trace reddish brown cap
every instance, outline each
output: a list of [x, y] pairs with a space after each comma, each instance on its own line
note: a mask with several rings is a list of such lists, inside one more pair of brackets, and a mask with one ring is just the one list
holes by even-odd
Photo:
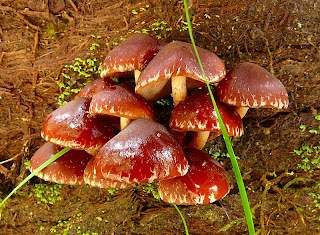
[[150, 35], [145, 34], [141, 33], [137, 33], [130, 36], [123, 42], [110, 51], [107, 55], [102, 66], [100, 77], [117, 76], [124, 72], [136, 70], [143, 70], [144, 68], [149, 62], [159, 51], [165, 44], [164, 42]]
[[225, 196], [230, 190], [227, 174], [223, 166], [209, 155], [205, 152], [197, 149], [189, 148], [184, 151], [190, 167], [186, 175], [166, 180], [159, 181], [159, 194], [161, 199], [169, 203], [180, 205], [207, 204], [211, 203]]
[[94, 168], [97, 173], [101, 172], [101, 176], [97, 176], [105, 179], [128, 183], [127, 184], [153, 182], [163, 179], [167, 179], [186, 174], [188, 168], [188, 164], [186, 160], [182, 149], [165, 127], [151, 120], [143, 118], [138, 118], [131, 123], [123, 130], [103, 146], [93, 162]]
[[[221, 133], [221, 129], [209, 92], [207, 88], [204, 88], [196, 91], [186, 98], [186, 100], [181, 102], [176, 106], [172, 112], [170, 120], [170, 127], [175, 130], [180, 131], [206, 131], [217, 132]], [[219, 112], [224, 123], [226, 127], [227, 132], [229, 136], [235, 136], [239, 137], [243, 134], [243, 129], [242, 120], [238, 113], [231, 108], [227, 106], [220, 103], [218, 99], [215, 99]]]
[[[193, 88], [201, 86], [205, 86], [206, 81], [205, 80], [195, 54], [192, 44], [178, 41], [174, 41], [166, 45], [154, 58], [143, 71], [140, 76], [136, 85], [136, 92], [148, 100], [157, 100], [171, 93], [170, 83], [169, 82], [171, 77], [176, 76], [182, 76], [187, 77], [186, 84], [188, 88]], [[224, 64], [218, 56], [207, 50], [197, 47], [198, 52], [202, 62], [209, 83], [215, 83], [224, 78], [226, 72]]]
[[220, 101], [229, 105], [254, 108], [262, 107], [269, 108], [277, 108], [281, 109], [287, 107], [289, 102], [287, 91], [281, 82], [265, 69], [255, 63], [245, 62], [238, 65], [229, 71], [225, 79], [220, 82], [217, 88], [217, 95]]
[[57, 109], [50, 114], [48, 116], [43, 123], [41, 135], [45, 140], [61, 146], [73, 149], [84, 149], [91, 152], [97, 151], [99, 149], [110, 139], [114, 136], [114, 131], [108, 117], [98, 116], [94, 117], [89, 114], [89, 110], [90, 100], [86, 98], [80, 97], [69, 102], [65, 105]]
[[83, 97], [87, 98], [92, 99], [93, 96], [102, 91], [108, 88], [113, 85], [115, 85], [115, 82], [109, 78], [107, 77], [105, 78], [100, 78], [95, 80], [81, 89], [77, 96], [79, 99], [79, 97]]
[[[85, 184], [83, 179], [83, 175], [85, 168], [92, 156], [86, 152], [81, 150], [69, 150], [69, 151], [56, 160], [37, 174], [38, 177], [43, 179], [49, 181], [61, 184], [69, 184], [73, 185], [78, 184]], [[63, 149], [62, 147], [55, 145], [51, 143], [47, 143], [37, 150], [31, 159], [30, 164], [30, 171], [32, 172], [35, 170], [52, 157], [57, 153]]]
[[112, 188], [124, 188], [132, 186], [134, 184], [129, 184], [122, 182], [113, 181], [101, 178], [97, 175], [101, 175], [101, 173], [99, 174], [94, 170], [93, 166], [94, 156], [89, 162], [86, 167], [84, 171], [84, 175], [83, 176], [85, 183], [95, 187], [103, 188], [107, 189]]
[[104, 114], [121, 117], [125, 117], [131, 119], [136, 119], [141, 117], [150, 119], [155, 121], [155, 117], [153, 111], [144, 98], [136, 94], [134, 90], [134, 87], [129, 84], [123, 83], [118, 85], [112, 86], [94, 96], [91, 102], [90, 107], [90, 113], [93, 115]]

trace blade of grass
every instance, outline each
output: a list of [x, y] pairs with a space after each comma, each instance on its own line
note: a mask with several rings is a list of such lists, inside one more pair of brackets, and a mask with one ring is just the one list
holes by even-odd
[[185, 230], [186, 235], [189, 235], [188, 229], [185, 219], [183, 215], [179, 209], [174, 203], [173, 205], [179, 214], [183, 222]]
[[190, 19], [187, 3], [187, 0], [184, 0], [184, 5], [186, 17], [188, 25], [188, 29], [191, 41], [193, 46], [203, 75], [205, 79], [213, 105], [216, 111], [220, 126], [222, 130], [223, 136], [229, 155], [233, 168], [241, 197], [245, 215], [248, 227], [249, 234], [255, 234], [254, 224], [253, 223], [251, 211], [248, 199], [245, 188], [237, 161], [228, 135], [224, 124], [222, 120], [219, 112], [214, 98], [207, 78], [199, 55], [194, 41]]
[[68, 148], [64, 148], [59, 152], [49, 159], [44, 163], [36, 169], [29, 175], [17, 186], [11, 192], [0, 204], [0, 208], [4, 205], [7, 200], [16, 192], [27, 182], [34, 176], [53, 162], [66, 153], [71, 149]]

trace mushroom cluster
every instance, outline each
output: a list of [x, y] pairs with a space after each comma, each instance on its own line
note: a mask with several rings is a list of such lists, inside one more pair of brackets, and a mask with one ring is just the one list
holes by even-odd
[[[32, 157], [29, 170], [33, 171], [48, 159], [65, 147], [72, 149], [42, 171], [37, 176], [45, 180], [66, 184], [86, 184], [102, 188], [123, 188], [138, 184], [159, 181], [159, 194], [162, 200], [170, 203], [187, 205], [211, 203], [227, 194], [231, 188], [224, 167], [203, 150], [208, 138], [213, 138], [221, 134], [221, 128], [192, 45], [184, 42], [174, 41], [167, 44], [149, 35], [137, 33], [132, 35], [108, 53], [102, 66], [101, 77], [83, 88], [75, 99], [49, 114], [43, 123], [41, 135], [47, 142]], [[218, 56], [211, 52], [197, 47], [209, 83], [216, 85], [214, 94], [218, 108], [229, 135], [239, 137], [243, 134], [242, 118], [248, 108], [266, 107], [271, 108], [286, 108], [288, 104], [288, 96], [286, 90], [280, 81], [259, 65], [247, 62], [239, 64], [227, 73], [224, 64]], [[156, 122], [157, 118], [153, 109], [152, 102], [167, 96], [173, 95], [174, 107], [167, 127]], [[116, 84], [111, 78], [115, 76], [135, 77], [135, 86], [128, 83]], [[192, 139], [188, 133], [192, 133]]]

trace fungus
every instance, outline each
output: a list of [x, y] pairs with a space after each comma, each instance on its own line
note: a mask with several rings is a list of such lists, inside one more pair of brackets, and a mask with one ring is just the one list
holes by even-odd
[[64, 147], [81, 150], [83, 149], [93, 155], [110, 139], [114, 136], [114, 131], [111, 123], [108, 117], [102, 116], [90, 116], [89, 110], [90, 100], [86, 98], [80, 97], [69, 102], [63, 106], [50, 113], [43, 123], [41, 134], [45, 140]]
[[116, 116], [120, 117], [120, 123], [121, 131], [125, 127], [130, 123], [132, 119], [136, 119], [141, 117], [150, 119], [155, 121], [155, 117], [153, 111], [146, 101], [142, 97], [138, 95], [134, 92], [134, 87], [127, 83], [123, 83], [118, 85], [112, 86], [94, 96], [91, 102], [90, 107], [90, 112], [92, 115], [105, 114], [112, 116]]
[[[207, 88], [203, 88], [196, 91], [189, 96], [183, 101], [181, 102], [173, 109], [170, 120], [170, 126], [173, 130], [180, 131], [196, 131], [195, 135], [188, 147], [193, 147], [198, 149], [202, 149], [205, 145], [210, 133], [215, 131], [216, 135], [220, 135], [222, 131], [208, 90]], [[235, 136], [240, 137], [243, 132], [243, 127], [241, 117], [232, 108], [222, 104], [216, 98], [216, 103], [220, 114], [223, 121], [226, 127], [227, 132], [229, 136]]]
[[217, 86], [217, 95], [220, 101], [226, 104], [239, 107], [237, 110], [241, 117], [244, 117], [249, 107], [250, 108], [257, 108], [261, 107], [268, 108], [275, 108], [282, 109], [288, 107], [289, 101], [287, 92], [283, 84], [269, 72], [260, 66], [256, 64], [248, 62], [245, 62], [238, 65], [229, 71], [226, 76]]
[[165, 44], [164, 42], [150, 35], [142, 33], [137, 33], [128, 37], [125, 41], [121, 43], [108, 53], [103, 63], [100, 76], [103, 78], [109, 76], [107, 77], [116, 76], [121, 76], [124, 72], [135, 71], [135, 75], [136, 79], [139, 77], [140, 73], [145, 67], [153, 58]]
[[225, 196], [229, 192], [230, 188], [227, 174], [223, 166], [206, 152], [196, 149], [188, 148], [184, 151], [190, 167], [186, 175], [166, 180], [159, 181], [159, 194], [161, 199], [166, 202], [179, 205], [209, 204]]
[[[187, 88], [193, 88], [207, 85], [202, 73], [200, 66], [197, 60], [195, 52], [192, 44], [178, 41], [174, 41], [164, 46], [143, 71], [138, 80], [136, 86], [136, 92], [148, 100], [156, 100], [162, 98], [171, 93], [171, 89], [175, 106], [181, 101], [184, 100], [187, 95]], [[219, 57], [210, 51], [197, 47], [202, 62], [205, 66], [204, 68], [208, 80], [210, 84], [218, 82], [225, 77], [225, 66]], [[171, 87], [169, 82], [171, 77]]]
[[98, 177], [114, 181], [124, 182], [128, 184], [139, 183], [149, 183], [163, 179], [167, 179], [186, 174], [188, 168], [188, 164], [186, 160], [182, 149], [165, 127], [151, 120], [143, 118], [139, 118], [131, 122], [129, 125], [103, 146], [93, 161], [93, 165], [95, 172], [102, 173]]
[[[68, 184], [72, 185], [79, 184], [85, 184], [83, 177], [84, 171], [88, 163], [92, 156], [86, 152], [82, 150], [69, 150], [69, 151], [49, 165], [38, 173], [37, 176], [47, 181], [53, 182], [61, 184]], [[47, 142], [42, 147], [37, 150], [31, 159], [29, 168], [32, 173], [35, 170], [52, 157], [57, 153], [62, 150], [63, 147], [55, 145], [51, 143]]]
[[96, 173], [98, 172], [94, 170], [93, 166], [93, 162], [95, 157], [93, 157], [89, 162], [86, 167], [84, 171], [84, 176], [83, 174], [84, 181], [85, 183], [95, 187], [103, 188], [107, 189], [114, 188], [125, 188], [131, 186], [135, 184], [130, 184], [122, 182], [114, 181], [102, 178], [101, 177], [101, 173]]
[[83, 97], [87, 98], [92, 99], [93, 96], [102, 91], [108, 88], [113, 85], [115, 85], [115, 82], [108, 77], [104, 78], [100, 78], [95, 80], [81, 89], [82, 90], [78, 93], [77, 97]]

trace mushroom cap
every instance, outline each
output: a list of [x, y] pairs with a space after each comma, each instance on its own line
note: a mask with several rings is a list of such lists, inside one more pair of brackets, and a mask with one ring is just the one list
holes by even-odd
[[141, 117], [150, 119], [155, 121], [155, 117], [153, 111], [144, 98], [143, 98], [135, 93], [134, 87], [127, 83], [123, 83], [118, 85], [112, 86], [94, 96], [91, 102], [90, 107], [90, 113], [93, 115], [101, 114], [105, 114], [113, 116], [124, 117], [131, 119], [136, 119]]
[[185, 154], [190, 167], [186, 175], [166, 180], [159, 181], [159, 194], [161, 199], [169, 203], [180, 205], [206, 204], [211, 203], [225, 196], [229, 192], [230, 188], [227, 174], [223, 166], [206, 152], [192, 148], [185, 149]]
[[61, 146], [80, 150], [84, 149], [87, 151], [94, 152], [98, 150], [110, 139], [115, 135], [112, 125], [108, 117], [100, 116], [90, 116], [89, 110], [90, 100], [86, 98], [80, 97], [69, 102], [63, 106], [50, 113], [43, 123], [41, 134], [45, 140]]
[[[83, 179], [83, 175], [85, 168], [92, 156], [86, 152], [82, 150], [70, 150], [60, 157], [37, 174], [38, 177], [44, 179], [44, 180], [61, 184], [68, 184], [72, 185], [79, 184], [85, 184]], [[63, 149], [61, 146], [55, 145], [51, 143], [47, 142], [41, 147], [37, 150], [33, 156], [30, 161], [30, 171], [32, 172], [35, 170], [52, 157], [57, 153]]]
[[[221, 129], [216, 112], [213, 105], [209, 92], [207, 88], [203, 88], [196, 91], [186, 98], [186, 100], [182, 101], [173, 109], [170, 120], [170, 126], [173, 130], [182, 131], [209, 131], [219, 133], [221, 133]], [[243, 127], [242, 120], [239, 114], [233, 110], [233, 108], [227, 106], [222, 104], [219, 100], [215, 98], [215, 99], [219, 112], [224, 123], [229, 136], [235, 136], [240, 137], [243, 133]]]
[[115, 181], [124, 182], [129, 184], [136, 183], [149, 183], [163, 179], [167, 179], [186, 174], [188, 168], [188, 164], [186, 160], [182, 149], [165, 127], [151, 120], [143, 118], [140, 118], [135, 120], [107, 143], [102, 148], [96, 156], [93, 162], [95, 171], [97, 172], [98, 177]]
[[[164, 46], [161, 50], [141, 73], [136, 85], [136, 92], [148, 100], [156, 100], [162, 98], [171, 93], [171, 85], [169, 82], [170, 78], [174, 76], [182, 76], [187, 77], [187, 87], [192, 88], [204, 86], [206, 82], [204, 78], [193, 47], [192, 44], [178, 41], [174, 41]], [[197, 47], [200, 58], [204, 67], [205, 73], [210, 84], [218, 82], [225, 77], [226, 70], [223, 61], [215, 54], [202, 48]]]
[[143, 70], [148, 63], [159, 51], [165, 44], [164, 42], [150, 35], [142, 33], [137, 33], [128, 37], [125, 41], [121, 43], [108, 53], [103, 63], [100, 75], [102, 78], [108, 76], [117, 76], [124, 72], [136, 70]]
[[109, 78], [107, 77], [105, 78], [100, 78], [95, 80], [81, 89], [82, 90], [78, 93], [77, 97], [83, 97], [87, 98], [92, 99], [93, 96], [115, 84], [115, 82]]
[[[132, 186], [134, 184], [128, 184], [123, 182], [113, 181], [106, 179], [105, 179], [98, 177], [98, 175], [95, 171], [93, 167], [93, 162], [95, 157], [93, 157], [89, 162], [86, 167], [84, 171], [84, 176], [83, 174], [84, 181], [85, 183], [95, 187], [103, 188], [107, 189], [114, 188], [124, 188]], [[100, 176], [101, 174], [101, 173], [99, 174]]]
[[217, 88], [217, 95], [220, 101], [226, 104], [234, 106], [256, 108], [260, 107], [271, 108], [278, 108], [280, 109], [288, 107], [289, 101], [287, 92], [284, 86], [281, 82], [265, 69], [256, 64], [248, 62], [244, 62], [231, 69], [227, 74], [225, 79], [220, 82]]

